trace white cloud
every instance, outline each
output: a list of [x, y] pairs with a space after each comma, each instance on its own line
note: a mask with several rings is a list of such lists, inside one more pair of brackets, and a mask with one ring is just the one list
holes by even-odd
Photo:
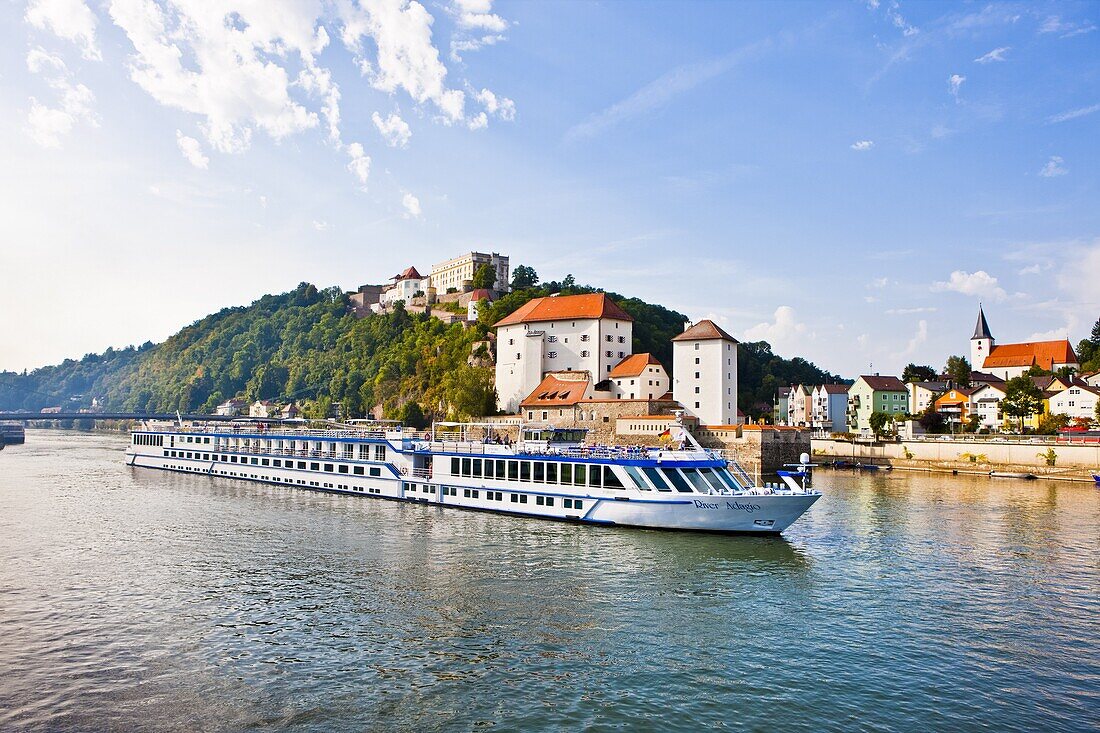
[[488, 118], [485, 112], [481, 112], [469, 118], [467, 124], [470, 130], [477, 130], [486, 128], [488, 125]]
[[24, 16], [26, 22], [37, 28], [50, 31], [59, 37], [74, 43], [79, 47], [84, 58], [92, 60], [101, 60], [101, 55], [95, 40], [96, 18], [87, 5], [81, 0], [30, 0]]
[[203, 153], [201, 145], [197, 139], [184, 135], [179, 129], [176, 132], [177, 143], [184, 157], [195, 167], [201, 169], [208, 169], [209, 158]]
[[365, 186], [368, 180], [370, 172], [371, 158], [365, 155], [364, 147], [359, 143], [352, 143], [347, 148], [347, 153], [351, 159], [346, 168], [354, 174], [361, 184]]
[[928, 339], [928, 325], [926, 320], [922, 319], [918, 323], [917, 331], [914, 335], [908, 342], [906, 347], [898, 357], [905, 358], [916, 355], [926, 343]]
[[27, 67], [30, 72], [42, 75], [59, 99], [56, 107], [41, 103], [34, 97], [30, 98], [30, 108], [27, 114], [25, 131], [36, 143], [45, 148], [60, 148], [63, 140], [80, 121], [94, 127], [98, 126], [98, 121], [92, 109], [95, 96], [84, 84], [74, 83], [66, 66], [59, 57], [49, 54], [39, 47], [28, 52]]
[[966, 77], [958, 74], [952, 74], [948, 80], [949, 92], [958, 102], [958, 97], [961, 86], [966, 79]]
[[356, 6], [346, 1], [338, 5], [344, 25], [342, 32], [343, 41], [353, 52], [362, 53], [364, 37], [371, 37], [377, 50], [376, 65], [366, 67], [371, 85], [389, 94], [403, 88], [417, 103], [433, 103], [442, 114], [442, 121], [449, 124], [464, 120], [465, 95], [462, 91], [448, 88], [446, 84], [447, 69], [440, 60], [438, 50], [433, 46], [431, 28], [434, 19], [419, 2], [402, 0], [377, 0], [364, 7]]
[[462, 53], [477, 50], [485, 46], [493, 45], [504, 39], [503, 32], [510, 26], [506, 20], [492, 13], [492, 0], [452, 0], [447, 10], [455, 20], [456, 31], [451, 43], [451, 59], [460, 63]]
[[939, 308], [933, 307], [914, 307], [910, 308], [890, 309], [885, 311], [886, 314], [891, 315], [907, 315], [924, 313], [937, 312]]
[[982, 269], [972, 273], [960, 270], [952, 272], [948, 280], [935, 282], [931, 287], [932, 292], [954, 291], [965, 295], [983, 297], [998, 301], [1002, 300], [1007, 297], [1006, 293], [998, 284], [998, 279], [992, 276]]
[[1063, 165], [1064, 161], [1062, 157], [1058, 156], [1051, 156], [1049, 160], [1039, 172], [1039, 175], [1043, 177], [1055, 177], [1067, 174], [1068, 170]]
[[490, 89], [483, 89], [474, 95], [475, 99], [482, 104], [487, 114], [495, 116], [504, 121], [514, 121], [516, 108], [513, 100], [506, 97], [496, 95]]
[[1065, 22], [1058, 16], [1048, 16], [1038, 29], [1039, 34], [1049, 34], [1053, 33], [1060, 34], [1060, 38], [1068, 38], [1079, 35], [1088, 33], [1096, 30], [1096, 26], [1090, 22], [1079, 23]]
[[1078, 118], [1090, 115], [1100, 110], [1100, 104], [1096, 104], [1068, 111], [1052, 116], [1047, 120], [1051, 123], [1059, 123]]
[[325, 221], [313, 220], [312, 225], [314, 229], [320, 232], [330, 231], [333, 227]]
[[857, 151], [865, 151], [869, 150], [874, 146], [874, 142], [869, 140], [861, 140], [857, 141], [850, 145], [850, 148]]
[[1020, 269], [1017, 273], [1022, 276], [1040, 274], [1045, 268], [1042, 264], [1036, 263]]
[[405, 218], [419, 218], [421, 215], [421, 206], [418, 198], [408, 192], [404, 192], [402, 199], [402, 205], [407, 213], [403, 214]]
[[262, 208], [266, 209], [268, 201], [266, 196], [260, 195], [258, 198], [260, 204]]
[[888, 285], [889, 281], [887, 277], [882, 277], [878, 278], [874, 278], [870, 283], [869, 287], [877, 289], [881, 289], [886, 287]]
[[1002, 62], [1006, 60], [1005, 56], [1011, 47], [999, 47], [973, 60], [980, 64], [988, 64], [994, 62]]
[[744, 331], [744, 339], [748, 341], [766, 341], [779, 350], [795, 348], [801, 344], [808, 330], [806, 324], [799, 322], [795, 311], [792, 307], [784, 305], [777, 308], [773, 315], [773, 321], [760, 323]]
[[629, 96], [570, 128], [565, 135], [566, 142], [594, 136], [628, 119], [647, 113], [656, 108], [667, 104], [678, 95], [688, 91], [705, 82], [727, 72], [742, 62], [756, 55], [771, 45], [769, 39], [744, 46], [724, 56], [704, 62], [679, 66], [666, 73], [639, 89]]
[[375, 111], [372, 115], [372, 120], [382, 136], [390, 147], [406, 147], [411, 136], [410, 126], [397, 114], [390, 114], [388, 118], [384, 119]]
[[111, 0], [108, 8], [112, 19], [126, 34], [136, 51], [130, 60], [131, 79], [162, 104], [204, 117], [200, 125], [210, 145], [221, 152], [240, 152], [248, 148], [254, 128], [265, 131], [275, 141], [318, 125], [318, 115], [291, 97], [288, 69], [278, 63], [295, 52], [310, 73], [298, 80], [305, 90], [326, 93], [326, 105], [334, 103], [325, 73], [314, 66], [313, 56], [328, 40], [314, 28], [320, 5], [287, 1], [256, 3], [240, 0], [230, 4], [208, 3], [203, 0], [166, 0], [163, 8], [151, 0]]

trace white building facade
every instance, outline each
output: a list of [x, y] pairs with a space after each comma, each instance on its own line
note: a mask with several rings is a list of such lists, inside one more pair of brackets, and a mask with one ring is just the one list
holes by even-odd
[[821, 432], [830, 433], [841, 433], [846, 431], [848, 396], [847, 385], [828, 384], [816, 386], [813, 390], [811, 396], [812, 403], [811, 422], [814, 429]]
[[708, 319], [687, 327], [685, 331], [673, 338], [673, 398], [680, 403], [688, 414], [698, 419], [701, 425], [736, 425], [738, 421], [737, 388], [737, 340]]
[[613, 390], [613, 394], [616, 399], [628, 399], [659, 400], [670, 391], [669, 377], [663, 365], [651, 354], [643, 353], [629, 356], [613, 368], [610, 374]]
[[1077, 381], [1053, 395], [1049, 399], [1049, 410], [1051, 414], [1063, 414], [1072, 419], [1085, 420], [1095, 420], [1097, 416], [1095, 411], [1098, 399], [1100, 399], [1100, 388]]
[[499, 292], [508, 292], [510, 280], [509, 257], [495, 253], [488, 254], [476, 252], [470, 252], [440, 263], [433, 265], [429, 277], [431, 286], [435, 288], [438, 294], [445, 294], [450, 287], [461, 293], [473, 278], [474, 273], [485, 263], [496, 271], [496, 279], [493, 289]]
[[500, 408], [514, 413], [522, 402], [540, 383], [548, 372], [588, 371], [594, 384], [609, 379], [613, 367], [632, 354], [632, 317], [602, 293], [540, 298], [531, 301], [495, 324], [497, 339], [496, 386]]
[[1001, 409], [1001, 401], [1005, 396], [1004, 390], [992, 384], [977, 385], [969, 397], [968, 409], [971, 416], [977, 416], [979, 421], [978, 428], [990, 431], [996, 431], [1000, 429], [1003, 423], [1003, 415]]
[[379, 300], [379, 308], [371, 308], [376, 311], [391, 306], [399, 300], [407, 303], [418, 294], [423, 295], [428, 287], [429, 279], [421, 276], [414, 266], [391, 278], [394, 282], [383, 290]]

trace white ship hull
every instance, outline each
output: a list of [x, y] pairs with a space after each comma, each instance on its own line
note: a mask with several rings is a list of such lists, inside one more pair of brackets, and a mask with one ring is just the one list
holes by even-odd
[[[198, 435], [175, 430], [137, 434], [125, 457], [132, 467], [164, 470], [447, 507], [601, 525], [699, 531], [774, 534], [785, 530], [821, 497], [819, 492], [800, 490], [791, 482], [791, 489], [745, 489], [736, 484], [720, 459], [692, 454], [692, 460], [676, 461], [669, 451], [650, 461], [633, 453], [619, 460], [600, 455], [583, 458], [563, 454], [518, 452], [500, 445], [462, 447], [469, 452], [446, 452], [457, 448], [399, 436], [337, 439], [315, 442], [332, 450], [272, 448], [286, 443], [263, 433], [242, 438], [216, 430]], [[600, 477], [598, 486], [588, 486], [587, 473]], [[675, 473], [676, 481], [653, 475]], [[567, 477], [585, 485], [564, 485]]]

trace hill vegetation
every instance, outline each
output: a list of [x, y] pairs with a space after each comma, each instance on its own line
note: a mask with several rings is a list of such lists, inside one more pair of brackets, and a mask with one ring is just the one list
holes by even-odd
[[[576, 285], [572, 277], [539, 286], [533, 269], [522, 270], [530, 284], [481, 309], [478, 322], [470, 326], [448, 325], [427, 315], [409, 313], [400, 305], [391, 313], [358, 318], [349, 313], [347, 295], [337, 288], [318, 289], [307, 282], [287, 293], [265, 296], [246, 307], [226, 308], [187, 327], [160, 344], [115, 349], [23, 373], [0, 372], [0, 410], [38, 410], [49, 406], [83, 407], [96, 397], [105, 409], [144, 412], [212, 412], [217, 404], [237, 395], [250, 399], [297, 400], [305, 405], [307, 417], [324, 417], [337, 402], [343, 417], [361, 417], [381, 407], [382, 416], [420, 426], [428, 419], [461, 419], [495, 412], [496, 398], [488, 351], [474, 346], [488, 337], [492, 324], [531, 299], [556, 293], [596, 292], [596, 288]], [[769, 415], [776, 387], [793, 382], [814, 383], [839, 379], [800, 358], [788, 360], [773, 354], [767, 342], [744, 343], [739, 350], [739, 402], [749, 416]], [[610, 297], [635, 318], [633, 351], [653, 353], [671, 368], [671, 338], [682, 331], [686, 316], [660, 306], [610, 293]]]

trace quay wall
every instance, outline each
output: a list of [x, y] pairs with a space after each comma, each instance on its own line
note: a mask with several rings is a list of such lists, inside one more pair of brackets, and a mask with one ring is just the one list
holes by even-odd
[[[815, 438], [811, 441], [814, 460], [841, 459], [904, 467], [946, 470], [968, 470], [984, 472], [995, 470], [1025, 470], [1036, 474], [1053, 475], [1069, 472], [1087, 475], [1087, 469], [1100, 469], [1100, 444], [1069, 443], [1039, 440], [1015, 440], [1000, 442], [985, 440], [950, 439], [904, 440], [897, 442], [873, 442]], [[1055, 466], [1049, 466], [1046, 459], [1047, 449], [1053, 449], [1055, 456]]]

